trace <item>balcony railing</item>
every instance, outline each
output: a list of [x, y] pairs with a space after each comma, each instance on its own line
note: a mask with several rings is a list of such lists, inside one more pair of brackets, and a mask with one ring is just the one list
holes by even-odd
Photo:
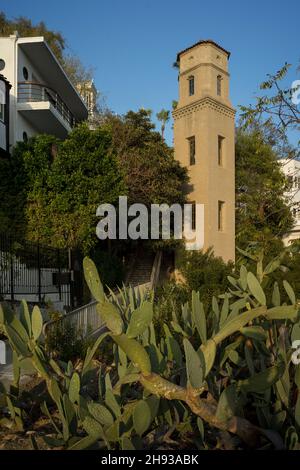
[[26, 81], [27, 82], [18, 82], [18, 102], [22, 103], [33, 102], [50, 102], [52, 106], [56, 109], [63, 118], [69, 125], [70, 127], [74, 127], [76, 122], [73, 115], [67, 106], [61, 98], [58, 93], [51, 88], [43, 84], [39, 83]]

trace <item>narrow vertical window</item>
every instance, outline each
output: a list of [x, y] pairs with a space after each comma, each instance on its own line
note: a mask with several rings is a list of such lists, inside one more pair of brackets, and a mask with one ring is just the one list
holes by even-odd
[[0, 121], [4, 122], [5, 120], [5, 105], [0, 103]]
[[191, 226], [192, 230], [196, 230], [196, 202], [191, 202], [192, 206], [192, 217]]
[[195, 146], [195, 136], [193, 136], [188, 138], [189, 150], [189, 159], [190, 165], [194, 165], [195, 163], [195, 155], [196, 151]]
[[218, 75], [217, 78], [217, 95], [220, 96], [221, 96], [222, 90], [222, 79], [221, 75]]
[[189, 96], [195, 95], [194, 94], [194, 76], [190, 76], [188, 79], [189, 83]]
[[224, 150], [224, 137], [223, 137], [219, 135], [218, 138], [218, 164], [219, 166], [223, 166], [223, 160], [224, 154], [223, 156]]
[[218, 201], [218, 229], [219, 231], [223, 231], [224, 229], [224, 207], [225, 203], [222, 201]]

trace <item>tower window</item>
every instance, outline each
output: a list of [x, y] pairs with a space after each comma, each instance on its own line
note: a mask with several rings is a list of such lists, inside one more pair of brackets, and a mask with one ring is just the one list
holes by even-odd
[[195, 163], [195, 136], [193, 136], [188, 138], [189, 148], [189, 157], [190, 165], [194, 165]]
[[224, 144], [224, 137], [223, 137], [219, 135], [218, 138], [218, 164], [219, 166], [223, 166], [224, 161], [223, 163]]
[[221, 75], [218, 75], [217, 78], [217, 95], [220, 96], [221, 96], [222, 88], [222, 79]]
[[196, 202], [191, 202], [192, 208], [192, 215], [191, 228], [192, 230], [196, 230]]
[[218, 229], [219, 231], [223, 231], [224, 227], [224, 205], [225, 205], [224, 201], [218, 201]]
[[189, 96], [195, 95], [194, 94], [194, 76], [190, 76], [188, 79], [189, 83]]
[[26, 131], [24, 131], [23, 134], [22, 138], [23, 136], [23, 142], [27, 143], [28, 141], [28, 136]]

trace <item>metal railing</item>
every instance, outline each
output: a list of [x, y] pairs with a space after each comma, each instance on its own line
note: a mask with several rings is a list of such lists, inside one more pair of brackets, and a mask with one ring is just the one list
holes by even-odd
[[150, 286], [149, 286], [151, 290], [156, 288], [157, 285], [159, 280], [160, 272], [162, 257], [162, 252], [160, 251], [159, 250], [156, 254], [153, 265], [151, 275], [150, 282]]
[[33, 102], [49, 102], [59, 113], [63, 118], [68, 123], [70, 127], [74, 127], [76, 123], [75, 119], [73, 115], [67, 106], [57, 92], [51, 88], [43, 84], [35, 82], [25, 81], [27, 82], [18, 82], [18, 102], [22, 103]]
[[[61, 327], [67, 327], [68, 323], [75, 327], [76, 331], [85, 336], [92, 335], [104, 325], [100, 315], [97, 311], [96, 307], [98, 302], [96, 300], [89, 303], [70, 312], [58, 319], [50, 321], [44, 324], [44, 332], [45, 336], [51, 334], [51, 332], [55, 332], [55, 329]], [[135, 289], [150, 290], [156, 287], [159, 279], [160, 269], [162, 258], [162, 252], [160, 251], [156, 253], [156, 255], [153, 264], [150, 282], [135, 287]], [[116, 294], [118, 298], [118, 292], [116, 291]]]
[[24, 299], [28, 301], [36, 302], [40, 302], [44, 301], [48, 298], [54, 297], [68, 306], [72, 306], [71, 296], [68, 251], [45, 246], [25, 240], [16, 239], [0, 233], [0, 295], [3, 299], [12, 301]]
[[50, 334], [60, 327], [66, 327], [69, 325], [73, 326], [81, 335], [85, 337], [89, 335], [94, 333], [103, 326], [103, 322], [100, 316], [97, 312], [96, 308], [98, 301], [92, 301], [92, 302], [76, 309], [64, 315], [58, 319], [49, 321], [44, 324], [44, 335], [46, 336]]

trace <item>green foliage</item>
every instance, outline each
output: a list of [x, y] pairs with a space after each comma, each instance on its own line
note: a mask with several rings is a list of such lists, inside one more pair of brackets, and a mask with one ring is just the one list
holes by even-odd
[[63, 322], [65, 323], [58, 322], [56, 326], [51, 331], [47, 336], [46, 343], [47, 350], [50, 351], [53, 356], [57, 357], [61, 360], [67, 362], [70, 360], [78, 359], [79, 358], [83, 359], [85, 356], [88, 348], [90, 344], [90, 340], [83, 336], [80, 331], [77, 331], [76, 327], [69, 322]]
[[123, 266], [120, 260], [125, 249], [118, 241], [110, 243], [100, 243], [96, 236], [95, 229], [99, 220], [96, 216], [96, 210], [101, 203], [117, 204], [119, 195], [127, 195], [130, 203], [144, 202], [148, 207], [153, 203], [181, 203], [185, 201], [183, 186], [187, 179], [187, 171], [174, 159], [173, 152], [163, 141], [160, 135], [155, 131], [148, 112], [140, 111], [138, 113], [130, 112], [123, 117], [108, 116], [101, 126], [91, 131], [86, 124], [78, 125], [62, 143], [52, 136], [42, 135], [30, 139], [27, 143], [21, 142], [16, 145], [10, 161], [0, 162], [6, 176], [1, 201], [0, 219], [3, 223], [3, 228], [43, 244], [59, 248], [79, 248], [86, 254], [91, 254], [97, 260], [104, 282], [111, 285], [122, 281]]
[[84, 66], [79, 58], [70, 53], [66, 53], [66, 40], [60, 32], [48, 29], [48, 28], [44, 21], [34, 24], [29, 18], [22, 16], [12, 19], [7, 18], [4, 12], [0, 12], [0, 36], [8, 36], [17, 31], [20, 37], [25, 37], [40, 36], [44, 37], [56, 57], [63, 67], [69, 78], [74, 85], [92, 79], [92, 71]]
[[288, 188], [288, 183], [281, 170], [278, 155], [274, 150], [271, 145], [267, 143], [261, 132], [257, 130], [247, 132], [238, 130], [236, 137], [236, 145], [235, 149], [236, 159], [236, 238], [238, 246], [245, 249], [250, 242], [258, 242], [264, 247], [266, 252], [270, 252], [270, 245], [273, 244], [292, 228], [293, 222], [289, 204], [285, 196], [285, 192]]
[[96, 217], [96, 210], [100, 203], [117, 203], [118, 196], [124, 192], [125, 188], [122, 178], [117, 169], [116, 159], [110, 152], [111, 139], [107, 131], [100, 130], [92, 131], [83, 123], [71, 132], [63, 143], [50, 136], [38, 136], [32, 139], [27, 143], [19, 143], [14, 150], [12, 157], [12, 167], [15, 172], [12, 176], [11, 185], [15, 192], [17, 187], [23, 200], [22, 204], [23, 224], [26, 228], [27, 236], [34, 241], [38, 240], [46, 245], [65, 248], [79, 247], [88, 252], [97, 242], [95, 228], [98, 221]]
[[0, 12], [0, 36], [8, 36], [12, 34], [17, 30], [21, 37], [43, 36], [47, 42], [58, 59], [58, 60], [62, 61], [63, 57], [63, 52], [65, 48], [65, 40], [59, 32], [49, 30], [43, 21], [34, 25], [30, 19], [25, 17], [21, 16], [12, 20], [10, 20], [5, 16], [4, 12]]
[[169, 121], [170, 117], [170, 111], [168, 110], [163, 109], [158, 113], [156, 114], [157, 120], [161, 122], [161, 133], [162, 139], [164, 138], [164, 134], [166, 123]]
[[143, 203], [148, 207], [154, 203], [160, 204], [164, 203], [169, 204], [185, 202], [185, 194], [183, 190], [183, 185], [188, 182], [187, 170], [180, 165], [174, 158], [173, 151], [163, 140], [160, 134], [154, 131], [155, 126], [151, 121], [151, 111], [142, 109], [137, 112], [130, 111], [123, 117], [113, 115], [107, 116], [106, 120], [102, 126], [109, 130], [112, 136], [112, 148], [117, 157], [119, 168], [124, 177], [128, 192], [129, 203]]
[[182, 251], [182, 252], [178, 261], [178, 266], [185, 280], [185, 285], [183, 286], [187, 291], [187, 292], [190, 297], [192, 291], [200, 292], [199, 293], [201, 300], [206, 309], [211, 304], [213, 296], [217, 296], [223, 293], [227, 286], [227, 277], [233, 272], [233, 262], [226, 263], [219, 257], [214, 256], [212, 248], [205, 251], [192, 251], [194, 252]]
[[[260, 84], [260, 88], [265, 94], [256, 97], [256, 101], [254, 105], [250, 106], [239, 106], [242, 112], [241, 116], [244, 128], [250, 128], [258, 124], [270, 141], [278, 147], [283, 147], [291, 158], [300, 153], [297, 149], [293, 149], [289, 144], [289, 131], [294, 131], [299, 132], [299, 123], [300, 113], [299, 108], [295, 102], [291, 99], [294, 92], [298, 93], [298, 87], [292, 88], [286, 88], [283, 82], [287, 77], [291, 67], [291, 64], [286, 63], [275, 73], [267, 75], [267, 80]], [[290, 84], [294, 81], [294, 74], [290, 78]]]
[[[38, 313], [30, 313], [24, 302], [20, 321], [6, 309], [1, 313], [0, 318], [15, 354], [15, 374], [17, 383], [22, 362], [27, 359], [44, 379], [58, 419], [54, 420], [47, 402], [43, 403], [42, 411], [53, 425], [53, 434], [45, 437], [46, 445], [71, 449], [92, 447], [114, 449], [135, 449], [148, 448], [153, 435], [160, 434], [162, 429], [167, 429], [182, 441], [193, 435], [193, 443], [202, 449], [214, 446], [208, 438], [207, 426], [237, 434], [237, 447], [255, 445], [261, 448], [299, 448], [299, 403], [293, 399], [300, 383], [299, 375], [291, 362], [291, 340], [297, 338], [299, 327], [299, 301], [292, 287], [286, 282], [280, 282], [286, 293], [286, 301], [281, 303], [277, 295], [275, 307], [264, 291], [265, 282], [280, 268], [277, 262], [266, 263], [261, 256], [257, 262], [256, 276], [243, 265], [238, 274], [229, 276], [229, 288], [213, 299], [211, 306], [206, 308], [201, 301], [201, 294], [194, 292], [178, 312], [173, 311], [171, 324], [164, 324], [161, 330], [155, 329], [152, 316], [154, 293], [125, 287], [116, 294], [104, 295], [96, 269], [91, 260], [85, 259], [86, 278], [94, 293], [101, 292], [97, 308], [107, 327], [92, 346], [88, 348], [82, 367], [74, 369], [73, 364], [48, 358], [40, 339], [35, 338], [39, 329]], [[107, 337], [114, 348], [110, 368], [98, 368], [98, 392], [92, 399], [87, 387], [93, 370], [93, 356]], [[4, 401], [9, 404], [9, 419], [23, 426], [19, 419], [23, 411], [11, 394], [3, 394]]]

